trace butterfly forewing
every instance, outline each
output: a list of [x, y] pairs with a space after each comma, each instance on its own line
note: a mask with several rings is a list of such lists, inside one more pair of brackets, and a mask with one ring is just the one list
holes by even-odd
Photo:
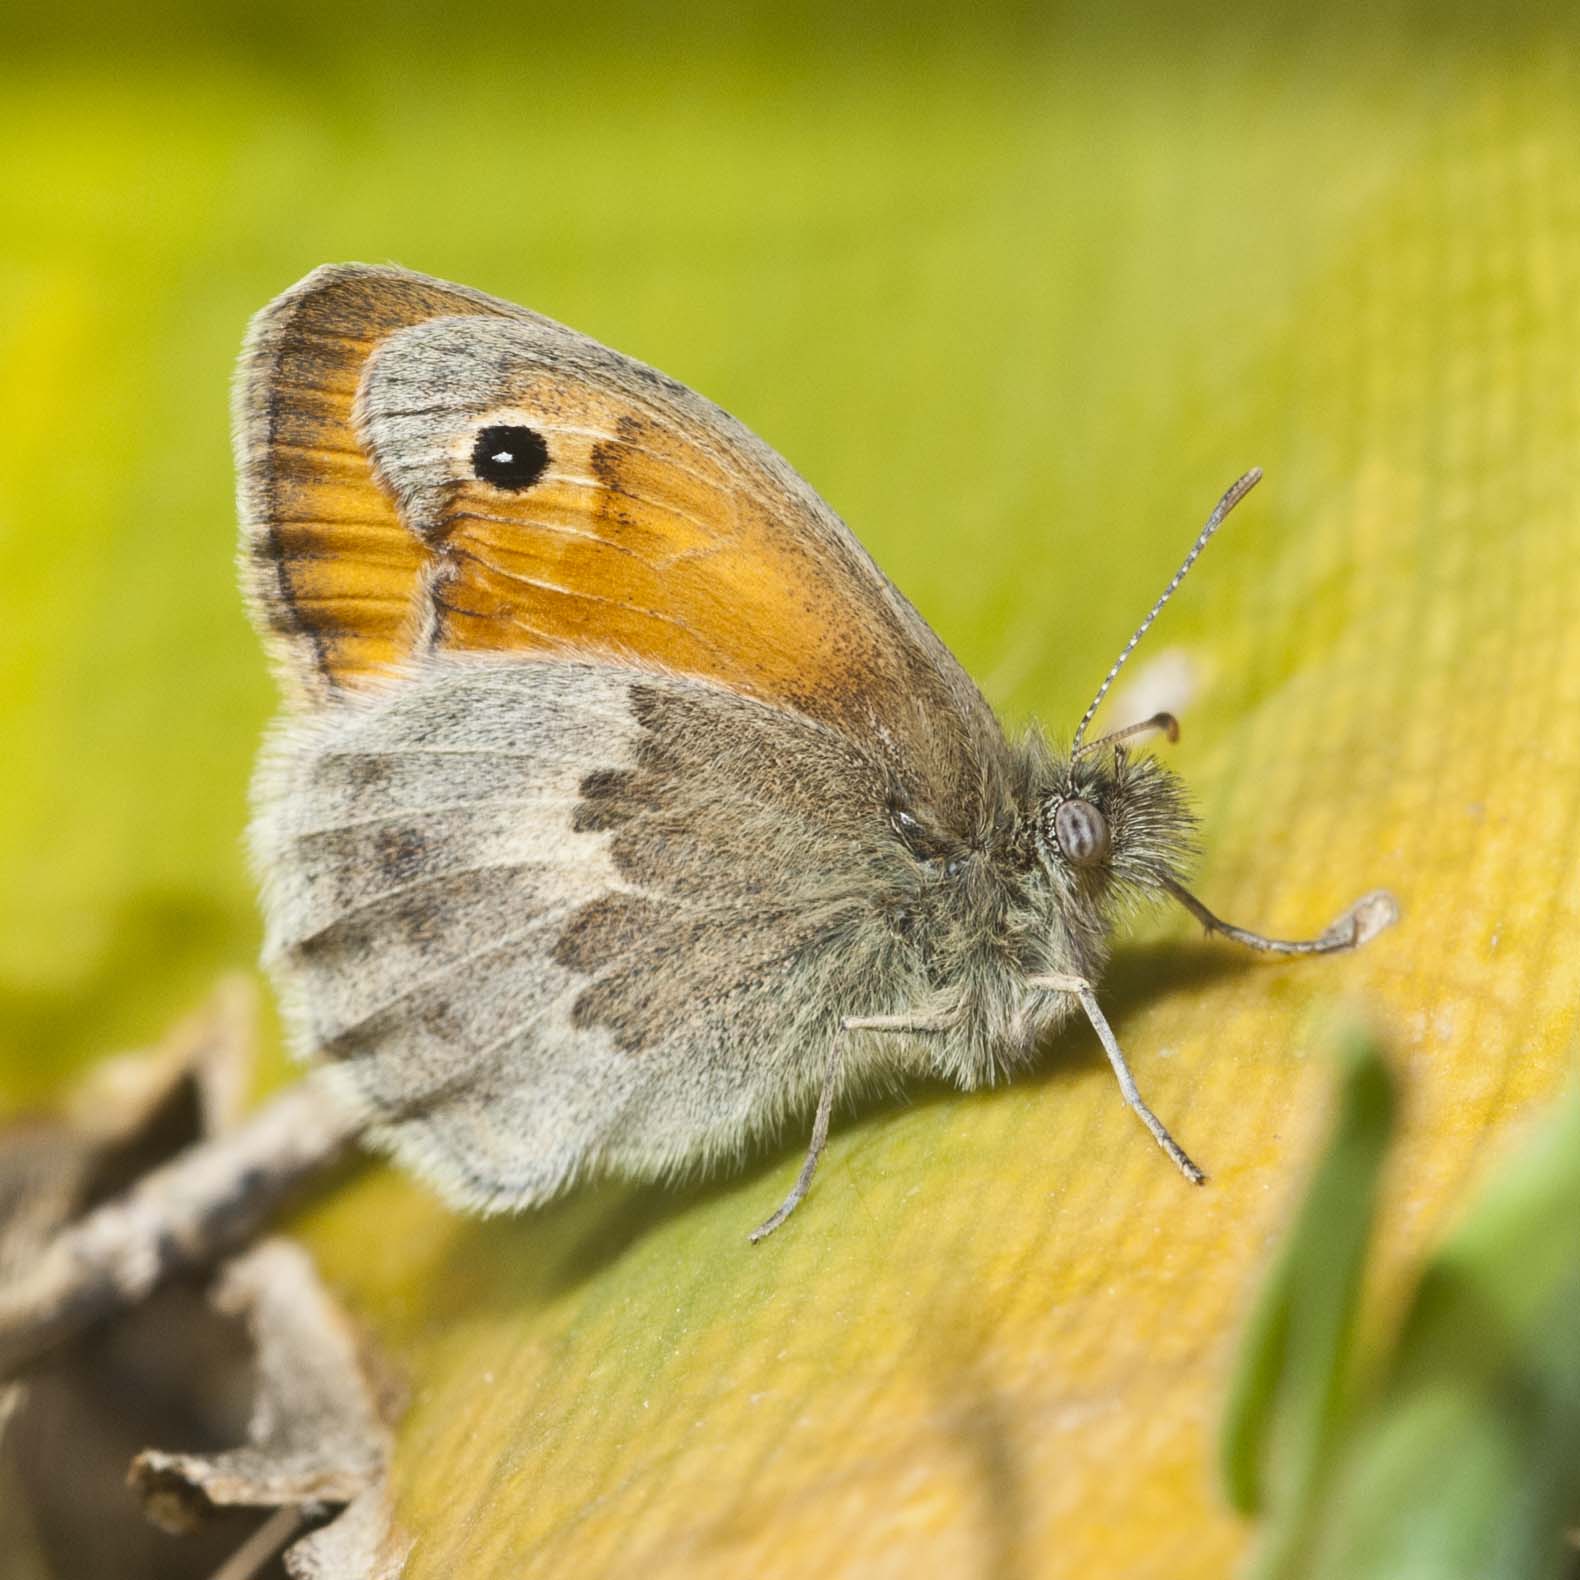
[[[244, 366], [238, 436], [249, 592], [297, 690], [313, 698], [382, 682], [393, 667], [435, 652], [581, 653], [710, 679], [887, 746], [914, 794], [959, 809], [981, 755], [1003, 749], [997, 724], [970, 679], [833, 513], [782, 460], [724, 412], [659, 373], [524, 309], [403, 271], [351, 266], [318, 271], [259, 316]], [[541, 470], [501, 474], [478, 449], [488, 435], [516, 435], [547, 452]]]

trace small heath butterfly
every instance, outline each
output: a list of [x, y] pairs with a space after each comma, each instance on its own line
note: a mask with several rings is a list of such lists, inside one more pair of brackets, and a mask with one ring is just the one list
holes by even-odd
[[242, 358], [235, 403], [245, 592], [288, 695], [258, 771], [252, 843], [266, 914], [266, 953], [298, 1052], [329, 1064], [383, 1146], [457, 1205], [487, 1211], [531, 1207], [595, 1173], [669, 1177], [737, 1158], [753, 1138], [812, 1113], [812, 1143], [793, 1190], [753, 1239], [779, 1226], [806, 1193], [840, 1093], [914, 1071], [972, 1088], [1027, 1063], [1048, 1031], [1080, 1009], [1104, 1046], [1125, 1100], [1190, 1181], [1204, 1177], [1143, 1101], [1095, 995], [1116, 920], [1134, 900], [1169, 895], [1214, 932], [1265, 951], [1317, 954], [1354, 948], [1396, 917], [1388, 894], [1368, 894], [1314, 940], [1274, 941], [1221, 922], [1182, 886], [1194, 825], [1178, 779], [1126, 740], [1176, 725], [1167, 713], [1093, 740], [1086, 730], [1119, 670], [1209, 538], [1260, 474], [1237, 481], [1106, 678], [1066, 749], [1035, 732], [1011, 741], [968, 675], [832, 511], [783, 460], [723, 411], [657, 371], [511, 303], [393, 267], [321, 267], [257, 315]]

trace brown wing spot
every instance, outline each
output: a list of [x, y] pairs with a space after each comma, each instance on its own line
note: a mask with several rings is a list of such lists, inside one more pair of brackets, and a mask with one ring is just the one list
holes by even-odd
[[587, 775], [579, 786], [580, 800], [573, 814], [573, 829], [577, 832], [606, 832], [623, 826], [644, 811], [654, 809], [658, 804], [653, 785], [644, 783], [646, 776], [634, 770], [603, 769]]
[[557, 964], [584, 975], [595, 975], [625, 955], [644, 937], [663, 924], [668, 909], [655, 901], [638, 895], [609, 893], [579, 909], [567, 924], [555, 946], [552, 957]]
[[407, 824], [379, 830], [373, 841], [373, 858], [383, 879], [391, 886], [406, 882], [418, 875], [432, 851], [431, 842], [418, 827]]
[[661, 935], [678, 956], [687, 956], [704, 944], [704, 924], [676, 913], [674, 906], [631, 894], [608, 894], [577, 911], [553, 951], [556, 963], [595, 979], [577, 995], [570, 1018], [577, 1029], [607, 1028], [622, 1051], [636, 1053], [663, 1040], [679, 1007], [672, 1002], [675, 984], [648, 959], [654, 938]]

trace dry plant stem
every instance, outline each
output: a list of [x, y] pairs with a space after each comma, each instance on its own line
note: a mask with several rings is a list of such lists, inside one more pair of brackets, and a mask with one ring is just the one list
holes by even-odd
[[209, 1580], [254, 1580], [257, 1575], [288, 1543], [304, 1523], [302, 1510], [294, 1505], [277, 1509], [211, 1576]]
[[299, 1186], [343, 1157], [360, 1126], [309, 1079], [286, 1089], [234, 1128], [193, 1146], [60, 1233], [0, 1290], [0, 1379], [7, 1378], [94, 1323], [140, 1302], [167, 1277], [206, 1265], [248, 1241]]

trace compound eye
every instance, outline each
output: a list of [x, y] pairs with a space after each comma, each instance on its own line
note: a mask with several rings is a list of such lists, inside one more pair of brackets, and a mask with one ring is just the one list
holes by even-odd
[[1077, 866], [1090, 866], [1104, 861], [1110, 852], [1110, 831], [1105, 817], [1095, 805], [1083, 799], [1071, 798], [1060, 803], [1055, 813], [1054, 830], [1059, 849], [1068, 861]]

